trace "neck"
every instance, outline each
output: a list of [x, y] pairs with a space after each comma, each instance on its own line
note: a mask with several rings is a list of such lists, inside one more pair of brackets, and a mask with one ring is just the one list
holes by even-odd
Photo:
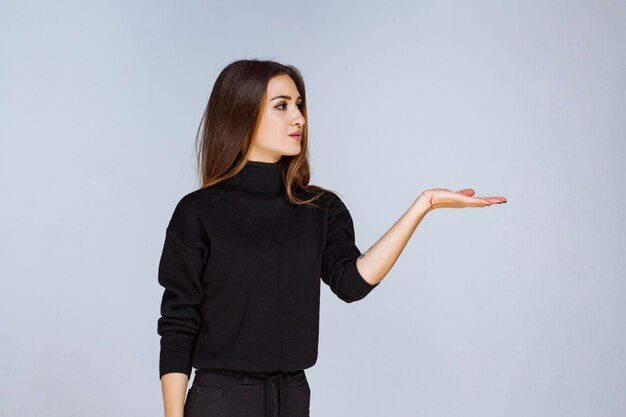
[[248, 160], [243, 168], [234, 176], [224, 181], [230, 188], [234, 190], [266, 197], [273, 197], [278, 196], [284, 193], [284, 185], [282, 173], [283, 162], [280, 160], [274, 163]]

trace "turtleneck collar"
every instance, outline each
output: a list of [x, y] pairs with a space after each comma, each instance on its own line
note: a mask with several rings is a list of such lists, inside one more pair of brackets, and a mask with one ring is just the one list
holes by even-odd
[[234, 176], [225, 180], [224, 183], [228, 185], [228, 188], [235, 190], [267, 197], [274, 197], [283, 194], [285, 190], [282, 174], [282, 168], [283, 162], [280, 160], [274, 163], [248, 160], [243, 168]]

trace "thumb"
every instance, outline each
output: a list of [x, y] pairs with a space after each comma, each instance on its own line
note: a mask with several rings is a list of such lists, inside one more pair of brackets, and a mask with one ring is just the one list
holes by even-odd
[[467, 189], [462, 189], [457, 192], [458, 193], [462, 194], [466, 196], [472, 196], [476, 193], [475, 192], [474, 190], [470, 188], [465, 188]]

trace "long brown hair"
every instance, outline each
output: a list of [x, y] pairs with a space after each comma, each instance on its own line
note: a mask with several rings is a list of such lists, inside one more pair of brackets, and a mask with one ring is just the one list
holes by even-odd
[[[302, 115], [307, 118], [306, 96], [305, 85], [300, 72], [297, 68], [270, 60], [249, 59], [235, 61], [227, 65], [218, 76], [201, 120], [196, 139], [196, 152], [201, 188], [209, 187], [237, 174], [245, 165], [254, 135], [258, 127], [265, 107], [267, 86], [270, 79], [277, 75], [286, 74], [292, 78], [302, 98]], [[283, 155], [281, 159], [283, 179], [288, 203], [299, 205], [306, 204], [315, 206], [312, 202], [329, 189], [309, 184], [310, 174], [308, 159], [308, 123], [304, 123], [300, 154], [294, 156]], [[313, 193], [313, 197], [308, 199], [299, 197], [301, 191]]]

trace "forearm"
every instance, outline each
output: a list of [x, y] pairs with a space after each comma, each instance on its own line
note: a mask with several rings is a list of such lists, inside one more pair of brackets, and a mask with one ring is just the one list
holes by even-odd
[[164, 413], [165, 417], [183, 417], [184, 405], [187, 387], [189, 379], [186, 374], [177, 372], [170, 372], [162, 376], [161, 379], [164, 407]]
[[413, 204], [376, 243], [367, 250], [363, 252], [357, 261], [357, 268], [365, 280], [373, 285], [379, 283], [387, 274], [393, 266], [416, 229], [431, 207], [427, 198], [421, 194]]

